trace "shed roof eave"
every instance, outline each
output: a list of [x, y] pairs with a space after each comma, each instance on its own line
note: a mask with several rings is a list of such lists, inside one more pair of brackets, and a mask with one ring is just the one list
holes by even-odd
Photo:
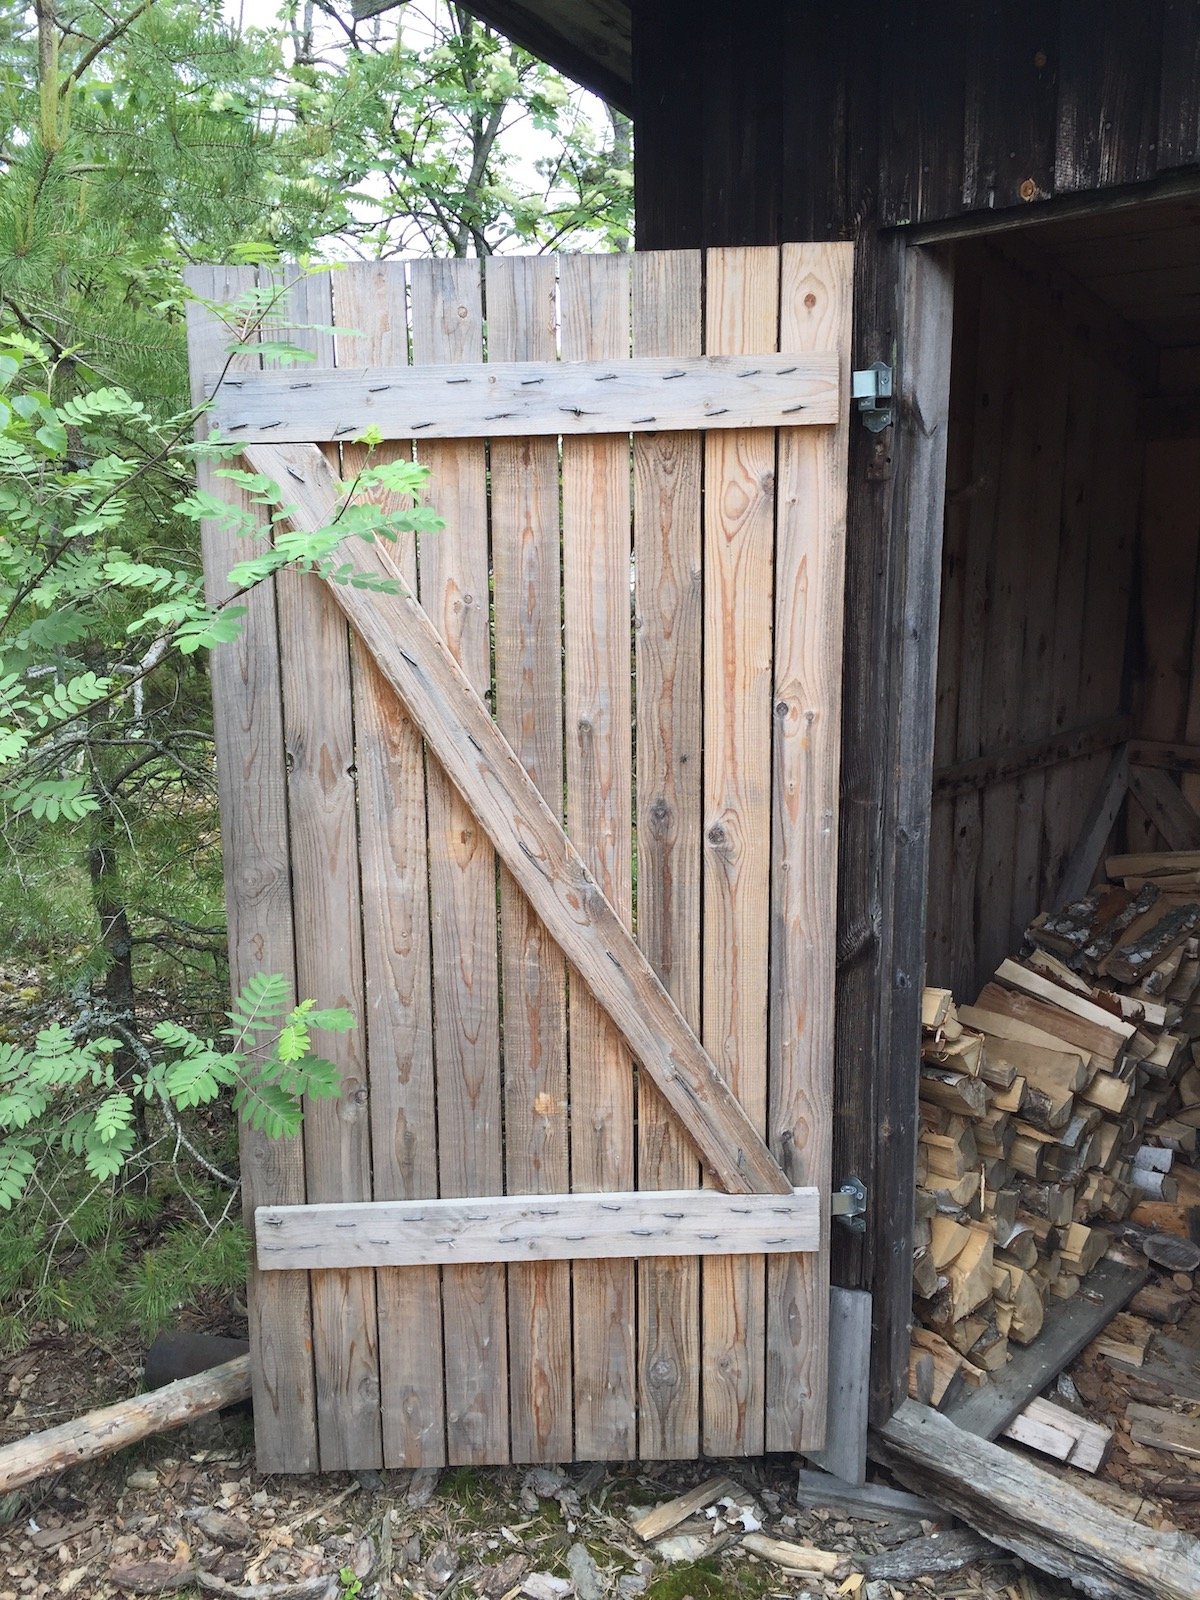
[[[632, 30], [630, 0], [465, 0], [466, 9], [494, 26], [512, 40], [624, 112], [632, 112]], [[402, 0], [354, 0], [353, 11], [358, 20], [391, 9]]]

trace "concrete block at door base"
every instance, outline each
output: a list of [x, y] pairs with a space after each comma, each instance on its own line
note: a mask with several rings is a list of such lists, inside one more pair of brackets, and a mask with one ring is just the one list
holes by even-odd
[[790, 1196], [771, 1194], [731, 1195], [714, 1190], [655, 1191], [259, 1207], [255, 1214], [259, 1270], [315, 1270], [520, 1261], [796, 1253], [818, 1251], [822, 1233], [820, 1195], [815, 1188], [795, 1188]]

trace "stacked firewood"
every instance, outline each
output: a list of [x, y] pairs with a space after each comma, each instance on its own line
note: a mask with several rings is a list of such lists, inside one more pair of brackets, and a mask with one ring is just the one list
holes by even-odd
[[982, 1382], [1008, 1359], [1010, 1341], [1027, 1345], [1041, 1330], [1046, 1306], [1054, 1297], [1070, 1297], [1109, 1248], [1114, 1227], [1131, 1215], [1153, 1227], [1174, 1204], [1200, 1201], [1200, 1176], [1190, 1171], [1200, 1123], [1200, 932], [1200, 853], [1109, 858], [1109, 881], [1078, 902], [1034, 920], [1021, 958], [1005, 960], [971, 1006], [956, 1006], [949, 990], [925, 990], [914, 1290], [913, 1383], [937, 1403], [952, 1381]]

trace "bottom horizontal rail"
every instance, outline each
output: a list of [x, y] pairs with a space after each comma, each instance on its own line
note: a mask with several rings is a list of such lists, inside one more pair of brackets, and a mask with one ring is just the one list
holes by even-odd
[[775, 1194], [733, 1195], [714, 1190], [652, 1191], [405, 1201], [387, 1201], [259, 1207], [255, 1213], [258, 1267], [262, 1270], [314, 1270], [515, 1261], [816, 1252], [821, 1240], [821, 1201], [816, 1188], [795, 1188], [790, 1196]]

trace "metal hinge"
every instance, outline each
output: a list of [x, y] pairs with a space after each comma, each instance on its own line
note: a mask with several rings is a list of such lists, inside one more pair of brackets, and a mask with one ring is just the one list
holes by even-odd
[[859, 1233], [866, 1232], [866, 1189], [861, 1180], [852, 1175], [831, 1197], [831, 1216], [839, 1220], [852, 1231]]
[[893, 422], [892, 394], [893, 379], [892, 368], [882, 361], [876, 361], [870, 367], [852, 371], [852, 396], [867, 430], [877, 434]]

